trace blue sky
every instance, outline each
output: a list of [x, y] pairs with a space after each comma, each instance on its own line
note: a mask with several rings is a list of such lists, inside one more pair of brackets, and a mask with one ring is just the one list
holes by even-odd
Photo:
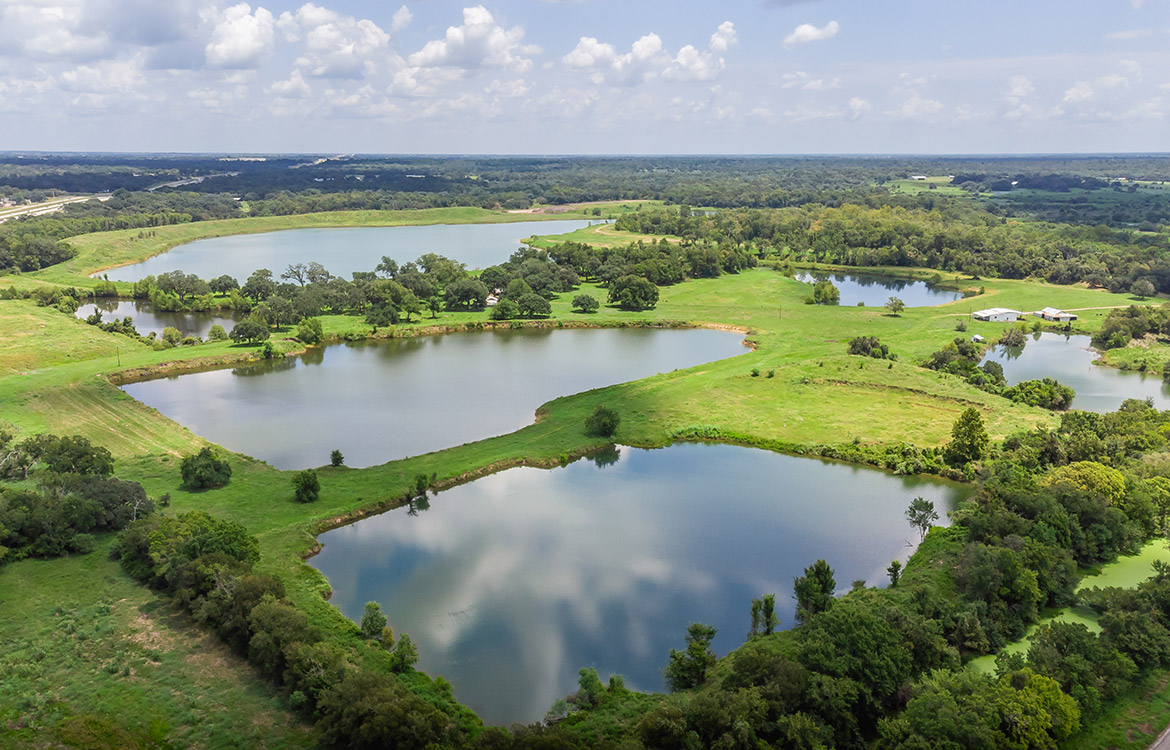
[[980, 3], [856, 0], [728, 0], [724, 2], [613, 0], [394, 1], [238, 2], [215, 0], [0, 0], [0, 148], [22, 150], [433, 153], [998, 153], [1170, 151], [1170, 0], [986, 0]]

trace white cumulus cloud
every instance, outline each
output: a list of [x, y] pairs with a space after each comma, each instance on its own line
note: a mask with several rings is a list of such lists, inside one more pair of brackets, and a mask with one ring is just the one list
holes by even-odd
[[417, 52], [409, 56], [410, 65], [418, 67], [454, 67], [466, 69], [489, 68], [510, 69], [522, 73], [533, 67], [529, 55], [540, 54], [540, 47], [522, 44], [524, 29], [519, 26], [508, 28], [501, 26], [483, 5], [463, 9], [463, 25], [448, 27], [444, 38], [429, 41]]
[[[205, 50], [207, 64], [212, 67], [225, 68], [255, 68], [273, 47], [275, 19], [271, 12], [260, 6], [253, 12], [249, 4], [245, 2], [232, 6], [219, 13], [208, 11], [204, 17], [214, 19], [215, 26]], [[223, 101], [223, 97], [213, 97], [218, 104]]]
[[295, 64], [312, 76], [331, 78], [360, 78], [375, 69], [379, 58], [386, 56], [389, 46], [390, 36], [372, 21], [343, 15], [310, 2], [305, 4], [294, 13], [282, 13], [277, 24], [287, 40], [301, 43], [301, 53]]
[[783, 43], [787, 45], [799, 44], [828, 39], [836, 35], [840, 28], [838, 22], [834, 20], [819, 28], [812, 24], [807, 23], [799, 25], [787, 36], [783, 39]]
[[612, 44], [600, 41], [593, 37], [581, 37], [575, 48], [562, 57], [562, 62], [569, 67], [594, 70], [589, 79], [598, 85], [608, 78], [613, 82], [627, 84], [647, 81], [659, 77], [671, 81], [709, 81], [719, 76], [726, 64], [722, 54], [739, 42], [733, 22], [724, 21], [709, 38], [707, 50], [701, 50], [693, 45], [685, 45], [672, 55], [665, 47], [662, 38], [653, 32], [644, 35], [632, 44], [629, 52], [620, 55]]

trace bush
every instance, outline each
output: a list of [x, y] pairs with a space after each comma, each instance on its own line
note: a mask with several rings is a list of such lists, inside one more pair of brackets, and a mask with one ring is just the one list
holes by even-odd
[[295, 473], [292, 480], [295, 493], [295, 499], [299, 502], [306, 503], [316, 501], [319, 497], [320, 485], [316, 470], [311, 469]]
[[208, 335], [208, 341], [224, 341], [229, 339], [228, 333], [225, 330], [221, 324], [213, 324], [209, 330]]
[[317, 318], [305, 318], [298, 324], [296, 337], [303, 343], [311, 346], [320, 343], [324, 337], [321, 321]]
[[227, 461], [221, 460], [211, 448], [205, 447], [196, 454], [185, 457], [181, 464], [181, 474], [184, 485], [191, 489], [202, 489], [222, 487], [229, 482], [232, 471]]
[[588, 435], [600, 437], [611, 437], [616, 431], [620, 422], [620, 417], [616, 411], [610, 408], [599, 405], [585, 421], [585, 430]]

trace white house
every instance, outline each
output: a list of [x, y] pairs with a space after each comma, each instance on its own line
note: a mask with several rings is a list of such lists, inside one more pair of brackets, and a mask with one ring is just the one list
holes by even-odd
[[494, 294], [489, 294], [486, 299], [486, 306], [494, 306], [498, 304], [498, 296]]
[[983, 343], [987, 340], [984, 337], [978, 334], [976, 334], [971, 337], [971, 341], [975, 343]]
[[1015, 322], [1021, 317], [1022, 312], [1006, 308], [990, 308], [978, 311], [972, 313], [972, 317], [976, 320], [994, 322]]
[[1033, 316], [1052, 322], [1069, 322], [1077, 319], [1077, 315], [1054, 308], [1046, 307], [1043, 309], [1032, 313]]

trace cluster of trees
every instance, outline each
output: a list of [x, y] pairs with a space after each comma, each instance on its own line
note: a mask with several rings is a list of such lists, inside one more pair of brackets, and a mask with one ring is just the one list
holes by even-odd
[[[1043, 408], [1063, 411], [1070, 407], [1075, 396], [1075, 390], [1049, 377], [1017, 383], [1012, 387], [1007, 387], [1002, 366], [991, 359], [980, 365], [983, 355], [982, 347], [962, 337], [957, 337], [941, 349], [933, 353], [922, 365], [927, 368], [960, 376], [969, 383], [985, 391], [1003, 396], [1013, 401]], [[1013, 327], [1006, 330], [999, 342], [1005, 346], [1022, 346], [1025, 338], [1021, 329]]]
[[646, 210], [619, 217], [617, 226], [628, 230], [672, 235], [693, 243], [718, 243], [719, 247], [745, 249], [754, 255], [795, 262], [861, 266], [922, 267], [1006, 278], [1040, 277], [1061, 285], [1082, 281], [1118, 292], [1129, 291], [1136, 281], [1148, 281], [1156, 291], [1170, 291], [1170, 244], [1164, 235], [1138, 232], [1133, 229], [1010, 221], [969, 203], [958, 202], [936, 206], [929, 210], [884, 205], [876, 207], [848, 203], [839, 206], [809, 205], [783, 210], [726, 210], [698, 215], [663, 209]]
[[[413, 669], [413, 661], [384, 650], [389, 646], [379, 641], [371, 653], [355, 627], [351, 643], [326, 640], [305, 614], [286, 599], [283, 583], [276, 577], [253, 570], [259, 558], [259, 543], [242, 525], [197, 510], [170, 516], [154, 516], [131, 523], [119, 537], [115, 552], [129, 576], [168, 594], [200, 623], [214, 630], [235, 652], [247, 658], [259, 672], [283, 689], [292, 707], [315, 722], [327, 746], [424, 748], [465, 746], [474, 723], [456, 711], [448, 684], [434, 684]], [[385, 669], [368, 666], [380, 662]]]
[[1092, 335], [1092, 342], [1094, 346], [1105, 349], [1126, 347], [1133, 339], [1141, 339], [1148, 335], [1163, 336], [1170, 336], [1170, 303], [1157, 306], [1132, 306], [1122, 309], [1111, 310], [1099, 330]]
[[122, 529], [134, 519], [149, 516], [155, 507], [139, 483], [112, 478], [113, 460], [107, 449], [92, 445], [85, 437], [42, 434], [17, 441], [12, 431], [0, 429], [0, 476], [26, 480], [36, 466], [42, 467], [36, 491], [0, 487], [0, 563], [31, 557], [50, 557], [91, 551], [94, 544], [94, 534]]
[[[577, 710], [554, 716], [553, 731], [571, 742], [614, 748], [633, 740], [648, 748], [717, 747], [856, 748], [997, 747], [1048, 748], [1075, 733], [1085, 717], [1093, 716], [1150, 670], [1170, 666], [1170, 568], [1134, 591], [1115, 590], [1090, 594], [1087, 600], [1102, 612], [1100, 636], [1081, 625], [1050, 624], [1038, 629], [1027, 656], [1002, 657], [994, 677], [963, 668], [964, 662], [1022, 636], [1044, 608], [1072, 604], [1080, 570], [1134, 551], [1155, 533], [1170, 507], [1170, 486], [1155, 455], [1168, 447], [1163, 429], [1170, 417], [1142, 401], [1131, 401], [1112, 414], [1069, 412], [1057, 430], [1038, 429], [1014, 435], [995, 451], [976, 435], [977, 453], [985, 457], [974, 497], [952, 516], [953, 526], [932, 529], [902, 575], [901, 565], [891, 565], [891, 588], [873, 589], [858, 581], [847, 595], [836, 599], [834, 573], [826, 561], [818, 560], [795, 579], [796, 626], [782, 632], [766, 613], [765, 596], [752, 602], [749, 639], [717, 667], [708, 650], [713, 631], [705, 625], [691, 625], [684, 649], [671, 652], [667, 673], [673, 695], [636, 697], [621, 689], [588, 689], [591, 700], [572, 702]], [[916, 498], [907, 515], [922, 529], [930, 528], [935, 510]], [[966, 413], [955, 425], [956, 442], [978, 425]], [[582, 676], [582, 691], [593, 683]]]
[[897, 355], [890, 352], [888, 345], [880, 343], [879, 339], [874, 336], [860, 336], [850, 340], [847, 348], [848, 354], [866, 356], [879, 359], [897, 360]]

